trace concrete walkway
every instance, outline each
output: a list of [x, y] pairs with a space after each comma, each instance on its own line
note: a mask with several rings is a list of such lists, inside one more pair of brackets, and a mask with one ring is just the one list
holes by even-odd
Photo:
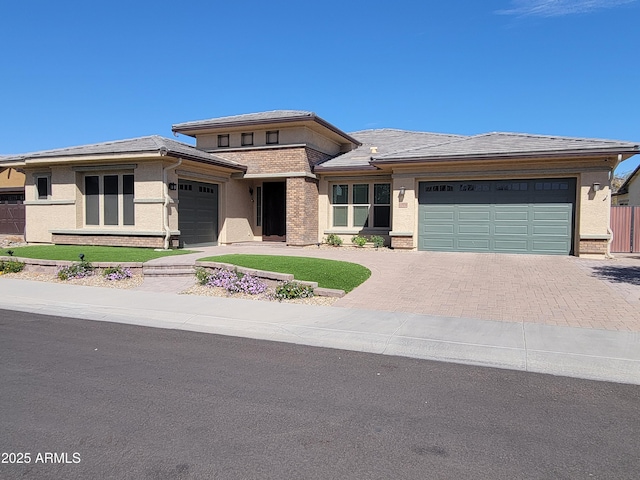
[[[224, 298], [180, 295], [174, 292], [127, 290], [70, 285], [3, 278], [0, 308], [38, 313], [162, 328], [186, 330], [359, 351], [486, 366], [618, 382], [640, 384], [640, 332], [606, 330], [549, 325], [522, 321], [518, 322], [482, 320], [464, 317], [449, 317], [396, 310], [309, 306]], [[177, 262], [180, 257], [171, 257], [163, 262]], [[307, 253], [302, 249], [295, 249], [291, 252]], [[225, 253], [233, 250], [225, 247]]]

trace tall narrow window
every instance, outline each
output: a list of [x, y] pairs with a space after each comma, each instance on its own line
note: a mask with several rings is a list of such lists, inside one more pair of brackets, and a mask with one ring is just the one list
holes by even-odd
[[390, 227], [391, 197], [390, 184], [374, 184], [374, 223], [373, 227]]
[[99, 176], [85, 176], [85, 221], [86, 225], [99, 225]]
[[368, 227], [369, 205], [369, 184], [353, 184], [353, 225], [356, 227]]
[[37, 195], [38, 200], [44, 200], [48, 199], [49, 195], [49, 177], [43, 177], [37, 177], [36, 181]]
[[333, 227], [344, 227], [348, 226], [348, 185], [344, 184], [345, 185], [333, 185], [332, 193], [333, 215]]
[[128, 174], [122, 176], [123, 186], [123, 225], [135, 225], [134, 206], [134, 175]]
[[260, 186], [256, 187], [256, 225], [258, 226], [262, 226], [262, 188], [263, 187]]
[[119, 212], [118, 203], [118, 175], [104, 175], [104, 225], [118, 225]]

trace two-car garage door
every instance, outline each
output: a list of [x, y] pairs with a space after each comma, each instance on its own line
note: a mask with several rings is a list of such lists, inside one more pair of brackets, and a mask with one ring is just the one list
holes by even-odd
[[419, 250], [553, 254], [571, 254], [573, 249], [573, 235], [576, 183], [572, 178], [558, 179], [541, 179], [451, 182], [419, 182]]

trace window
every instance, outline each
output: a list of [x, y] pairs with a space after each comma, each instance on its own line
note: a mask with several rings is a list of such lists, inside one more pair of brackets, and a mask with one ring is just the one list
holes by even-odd
[[130, 174], [110, 174], [106, 175], [85, 175], [84, 180], [85, 206], [85, 225], [102, 226], [135, 225], [134, 199], [134, 176]]
[[331, 198], [332, 208], [332, 227], [363, 228], [390, 228], [391, 202], [391, 183], [355, 183], [353, 184], [332, 184]]
[[266, 144], [278, 144], [279, 142], [279, 131], [267, 131], [266, 134]]
[[256, 187], [256, 226], [262, 226], [262, 188], [263, 187], [260, 186]]
[[221, 134], [223, 135], [218, 135], [217, 140], [218, 138], [218, 147], [229, 147], [229, 134]]
[[244, 146], [249, 146], [253, 145], [253, 133], [242, 133], [241, 138], [241, 145]]
[[50, 180], [48, 176], [40, 176], [36, 178], [36, 194], [38, 200], [46, 200], [49, 198], [50, 192], [49, 188]]

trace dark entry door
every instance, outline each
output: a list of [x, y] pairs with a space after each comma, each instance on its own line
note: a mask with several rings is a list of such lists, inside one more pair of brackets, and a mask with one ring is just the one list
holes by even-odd
[[286, 241], [286, 182], [265, 182], [263, 185], [263, 202], [264, 206], [263, 221], [263, 240], [270, 241]]

